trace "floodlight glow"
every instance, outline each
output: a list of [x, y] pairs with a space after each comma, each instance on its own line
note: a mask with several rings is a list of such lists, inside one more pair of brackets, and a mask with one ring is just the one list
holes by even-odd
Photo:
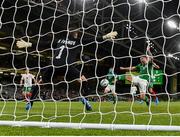
[[169, 53], [168, 56], [169, 57], [173, 57], [173, 55]]
[[15, 75], [15, 73], [10, 73], [10, 75]]
[[138, 0], [139, 3], [146, 3], [146, 0]]
[[169, 27], [174, 28], [172, 29], [177, 29], [177, 25], [174, 21], [170, 20], [167, 22], [167, 23]]

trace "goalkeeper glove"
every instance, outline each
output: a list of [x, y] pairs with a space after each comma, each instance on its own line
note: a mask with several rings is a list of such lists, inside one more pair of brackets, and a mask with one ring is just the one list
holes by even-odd
[[114, 39], [117, 35], [118, 34], [117, 31], [112, 31], [114, 32], [111, 32], [103, 36], [104, 41], [106, 39]]
[[21, 39], [22, 40], [20, 40], [16, 42], [16, 46], [19, 48], [25, 48], [32, 47], [32, 43], [28, 42], [25, 41]]

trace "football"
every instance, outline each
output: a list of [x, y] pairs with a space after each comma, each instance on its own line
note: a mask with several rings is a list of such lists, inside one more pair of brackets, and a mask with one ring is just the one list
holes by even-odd
[[101, 86], [104, 87], [108, 86], [109, 82], [107, 79], [102, 79], [100, 83]]

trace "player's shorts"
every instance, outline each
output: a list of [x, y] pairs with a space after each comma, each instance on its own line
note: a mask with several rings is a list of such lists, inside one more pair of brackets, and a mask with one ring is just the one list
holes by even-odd
[[130, 91], [131, 94], [134, 95], [135, 95], [137, 91], [137, 87], [135, 86], [131, 86]]
[[62, 67], [54, 67], [50, 66], [52, 67], [45, 68], [42, 73], [42, 76], [43, 82], [47, 83], [48, 81], [50, 84], [52, 78], [52, 81], [59, 76], [63, 76], [64, 78], [64, 80], [69, 81], [75, 80], [76, 79], [80, 79], [80, 78], [82, 75], [80, 71], [76, 68], [74, 66]]
[[138, 76], [132, 76], [132, 80], [133, 84], [138, 86], [139, 88], [140, 94], [141, 92], [146, 93], [147, 92], [148, 82], [147, 80], [139, 78]]
[[23, 90], [23, 92], [31, 92], [32, 88], [33, 87], [24, 87]]
[[113, 94], [117, 93], [115, 91], [115, 85], [108, 85], [107, 88], [109, 88], [112, 93]]

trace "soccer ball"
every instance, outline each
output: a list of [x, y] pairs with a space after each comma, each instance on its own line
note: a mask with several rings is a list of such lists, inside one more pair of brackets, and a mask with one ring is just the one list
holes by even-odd
[[100, 85], [103, 87], [104, 87], [108, 86], [109, 82], [107, 79], [103, 79], [100, 81]]

